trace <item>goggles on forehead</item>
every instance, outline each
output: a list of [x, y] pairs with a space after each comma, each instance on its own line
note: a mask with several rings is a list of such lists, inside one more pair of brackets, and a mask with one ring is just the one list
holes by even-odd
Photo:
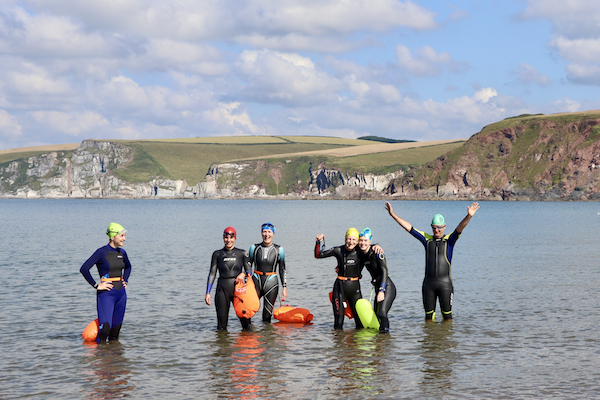
[[224, 232], [223, 235], [224, 238], [229, 237], [235, 238], [236, 237], [236, 233], [232, 232]]
[[261, 227], [261, 233], [264, 230], [269, 230], [275, 233], [275, 228], [273, 224], [269, 223], [264, 223]]

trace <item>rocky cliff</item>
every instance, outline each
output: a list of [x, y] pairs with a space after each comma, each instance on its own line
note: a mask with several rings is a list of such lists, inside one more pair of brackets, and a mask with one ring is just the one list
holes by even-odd
[[204, 180], [193, 186], [182, 180], [151, 177], [145, 182], [125, 182], [116, 172], [126, 168], [135, 155], [132, 148], [116, 142], [86, 140], [74, 151], [56, 151], [0, 164], [0, 197], [9, 198], [279, 198], [353, 198], [461, 199], [518, 200], [600, 200], [600, 114], [591, 115], [568, 114], [553, 116], [522, 116], [498, 122], [473, 135], [464, 145], [418, 168], [400, 170], [385, 174], [373, 174], [328, 167], [327, 160], [302, 157], [293, 159], [267, 160], [215, 164], [210, 167]]

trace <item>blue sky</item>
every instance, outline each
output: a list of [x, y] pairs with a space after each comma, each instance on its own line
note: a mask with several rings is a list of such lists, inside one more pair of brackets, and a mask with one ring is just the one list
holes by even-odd
[[0, 13], [0, 149], [48, 144], [73, 143], [86, 139], [137, 139], [245, 135], [310, 135], [354, 138], [367, 135], [424, 141], [469, 137], [488, 124], [523, 113], [556, 113], [600, 109], [600, 2], [589, 0], [452, 1], [448, 2], [376, 0], [231, 0], [227, 2], [194, 0], [106, 0], [100, 3], [71, 0], [1, 0]]

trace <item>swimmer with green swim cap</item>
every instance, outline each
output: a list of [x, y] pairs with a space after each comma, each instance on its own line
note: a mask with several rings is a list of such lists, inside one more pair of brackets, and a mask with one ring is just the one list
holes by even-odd
[[417, 230], [408, 222], [395, 214], [390, 203], [386, 202], [386, 209], [391, 217], [401, 226], [425, 246], [425, 276], [422, 288], [423, 302], [427, 321], [435, 320], [435, 312], [436, 302], [439, 298], [440, 306], [444, 320], [452, 320], [453, 284], [450, 276], [453, 251], [456, 242], [471, 219], [480, 207], [477, 202], [472, 203], [468, 208], [466, 216], [451, 234], [445, 235], [444, 231], [446, 227], [445, 218], [440, 214], [436, 214], [433, 218], [431, 224], [433, 235]]

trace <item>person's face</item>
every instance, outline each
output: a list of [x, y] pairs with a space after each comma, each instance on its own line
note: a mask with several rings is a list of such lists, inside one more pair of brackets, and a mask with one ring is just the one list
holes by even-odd
[[224, 246], [227, 250], [231, 250], [234, 247], [236, 239], [235, 235], [231, 233], [224, 233], [223, 236]]
[[263, 229], [261, 233], [262, 234], [263, 244], [267, 246], [271, 245], [272, 243], [274, 234], [273, 233], [270, 229]]
[[352, 236], [348, 236], [345, 240], [345, 246], [347, 250], [353, 250], [356, 246], [358, 242], [358, 240], [356, 237]]
[[432, 225], [432, 229], [434, 238], [439, 239], [443, 237], [444, 235], [444, 230], [446, 226], [446, 225], [441, 226], [437, 225]]
[[363, 236], [361, 237], [360, 237], [358, 241], [358, 245], [361, 250], [366, 253], [369, 249], [371, 245], [371, 242], [367, 237]]
[[113, 237], [110, 241], [110, 245], [114, 248], [118, 248], [123, 246], [126, 240], [126, 234], [125, 232], [121, 232]]

